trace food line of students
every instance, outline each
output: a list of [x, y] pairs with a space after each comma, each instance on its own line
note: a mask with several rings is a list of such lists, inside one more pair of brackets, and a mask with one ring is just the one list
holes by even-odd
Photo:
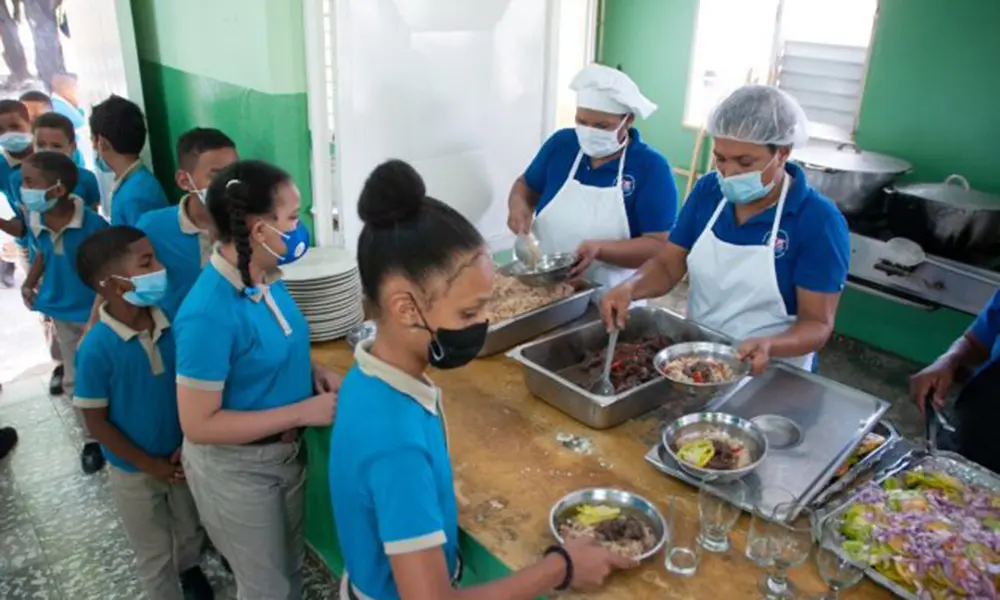
[[[53, 320], [64, 364], [63, 383], [92, 439], [82, 453], [83, 469], [92, 472], [111, 462], [111, 485], [148, 592], [155, 600], [213, 595], [197, 564], [202, 526], [232, 567], [241, 598], [301, 598], [303, 469], [299, 454], [299, 428], [336, 423], [331, 444], [330, 474], [332, 506], [347, 568], [342, 590], [350, 598], [532, 598], [550, 591], [599, 585], [613, 570], [634, 566], [588, 539], [549, 548], [535, 566], [477, 588], [459, 591], [458, 521], [441, 392], [424, 374], [428, 366], [457, 369], [475, 358], [485, 339], [494, 268], [482, 237], [464, 217], [428, 194], [420, 177], [408, 164], [393, 160], [374, 169], [357, 205], [364, 224], [357, 253], [363, 292], [379, 328], [375, 340], [358, 346], [355, 364], [343, 380], [310, 360], [308, 325], [280, 279], [280, 266], [301, 258], [309, 237], [299, 217], [301, 198], [288, 174], [266, 162], [239, 160], [234, 143], [220, 131], [196, 128], [179, 139], [177, 183], [187, 194], [171, 207], [160, 185], [138, 160], [147, 131], [137, 106], [114, 96], [95, 108], [90, 123], [99, 163], [116, 174], [108, 225], [82, 198], [66, 124], [43, 113], [32, 124], [23, 103], [0, 102], [1, 145], [16, 218], [0, 222], [0, 228], [22, 239], [33, 261], [24, 289], [25, 303]], [[773, 88], [749, 85], [727, 98], [709, 117], [719, 171], [701, 178], [674, 224], [677, 196], [665, 158], [642, 141], [632, 123], [656, 108], [625, 75], [595, 64], [573, 81], [579, 97], [578, 126], [553, 135], [511, 191], [509, 224], [516, 233], [535, 229], [548, 251], [575, 251], [584, 258], [578, 273], [604, 273], [603, 313], [609, 327], [621, 326], [629, 301], [662, 293], [690, 273], [695, 317], [745, 341], [739, 350], [760, 370], [772, 356], [813, 368], [812, 354], [827, 340], [846, 272], [847, 232], [841, 216], [787, 160], [792, 146], [804, 141], [805, 120], [794, 99]], [[917, 389], [945, 388], [944, 367], [973, 362], [997, 330], [988, 317]]]

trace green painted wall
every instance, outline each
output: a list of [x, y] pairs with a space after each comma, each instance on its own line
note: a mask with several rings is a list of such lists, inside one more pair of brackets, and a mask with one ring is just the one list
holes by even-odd
[[303, 194], [303, 215], [311, 227], [310, 141], [308, 128], [302, 2], [298, 0], [131, 0], [155, 172], [168, 190], [180, 193], [173, 183], [176, 166], [175, 143], [180, 134], [195, 126], [216, 127], [234, 138], [242, 157], [267, 160], [289, 171]]
[[[963, 173], [977, 189], [1000, 194], [1000, 174], [993, 157], [1000, 130], [1000, 71], [995, 64], [1000, 54], [1000, 3], [996, 0], [881, 0], [865, 93], [856, 138], [863, 148], [902, 157], [915, 165], [914, 179], [939, 180], [954, 172]], [[604, 0], [599, 60], [609, 65], [620, 65], [661, 108], [642, 128], [645, 138], [664, 152], [674, 166], [689, 168], [695, 132], [682, 126], [698, 0]], [[915, 360], [929, 361], [969, 324], [971, 317], [945, 309], [929, 313], [849, 290], [843, 297], [837, 321], [838, 331]]]

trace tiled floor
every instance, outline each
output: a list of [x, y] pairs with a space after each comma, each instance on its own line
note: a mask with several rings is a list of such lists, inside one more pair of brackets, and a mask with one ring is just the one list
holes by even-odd
[[[61, 398], [50, 398], [47, 393], [47, 377], [35, 376], [4, 384], [0, 397], [0, 425], [11, 425], [17, 428], [20, 438], [18, 446], [9, 457], [0, 463], [0, 600], [139, 600], [147, 598], [134, 574], [134, 559], [109, 493], [105, 472], [90, 476], [83, 475], [79, 466], [80, 433], [70, 406]], [[306, 600], [337, 599], [336, 587], [323, 566], [311, 558], [306, 569]], [[213, 554], [207, 554], [203, 566], [217, 592], [217, 598], [235, 598], [235, 583]]]

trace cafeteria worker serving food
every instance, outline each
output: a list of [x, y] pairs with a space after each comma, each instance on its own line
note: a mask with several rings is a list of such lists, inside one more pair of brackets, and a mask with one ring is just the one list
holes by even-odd
[[807, 141], [805, 113], [791, 96], [771, 86], [749, 85], [736, 90], [716, 107], [707, 120], [707, 131], [713, 138], [717, 170], [700, 178], [687, 199], [664, 247], [632, 276], [605, 295], [600, 308], [608, 328], [625, 326], [628, 306], [634, 300], [659, 296], [670, 291], [688, 273], [690, 282], [687, 318], [737, 339], [739, 356], [750, 361], [751, 372], [758, 375], [773, 357], [807, 370], [815, 370], [815, 354], [831, 336], [838, 302], [847, 277], [849, 258], [849, 234], [846, 222], [834, 204], [809, 186], [803, 170], [787, 161], [792, 148]]
[[571, 88], [577, 92], [576, 128], [557, 131], [543, 145], [523, 175], [515, 181], [509, 197], [508, 227], [516, 234], [535, 233], [542, 254], [577, 253], [580, 259], [574, 271], [599, 285], [614, 285], [624, 280], [661, 249], [677, 213], [677, 192], [669, 163], [658, 151], [644, 142], [633, 125], [636, 115], [644, 119], [655, 111], [656, 105], [642, 95], [637, 86], [627, 75], [613, 68], [593, 64], [584, 68], [571, 82]]

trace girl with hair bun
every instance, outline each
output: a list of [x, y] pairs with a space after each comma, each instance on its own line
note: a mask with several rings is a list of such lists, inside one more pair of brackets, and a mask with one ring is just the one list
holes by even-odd
[[458, 368], [476, 358], [487, 333], [486, 307], [492, 292], [494, 270], [490, 253], [475, 227], [451, 207], [427, 195], [423, 181], [411, 166], [397, 159], [378, 166], [369, 177], [361, 193], [358, 212], [365, 224], [358, 242], [357, 253], [363, 292], [378, 329], [374, 339], [357, 345], [355, 363], [340, 388], [337, 422], [331, 441], [330, 480], [333, 509], [346, 568], [340, 598], [363, 600], [444, 600], [479, 599], [529, 600], [568, 587], [589, 587], [600, 584], [613, 569], [631, 566], [632, 561], [610, 553], [591, 539], [579, 539], [549, 550], [540, 562], [503, 580], [464, 590], [455, 589], [461, 572], [458, 550], [458, 513], [445, 430], [441, 392], [425, 375], [428, 365], [444, 369]]
[[185, 437], [182, 455], [186, 476], [208, 535], [232, 566], [240, 598], [259, 600], [296, 600], [301, 598], [304, 545], [302, 526], [304, 471], [298, 456], [298, 428], [329, 425], [334, 418], [339, 380], [333, 373], [310, 363], [308, 324], [280, 279], [279, 266], [302, 258], [310, 237], [299, 218], [300, 195], [287, 173], [271, 165], [257, 161], [238, 161], [219, 172], [208, 189], [206, 200], [220, 243], [184, 301], [175, 320], [179, 416]]

